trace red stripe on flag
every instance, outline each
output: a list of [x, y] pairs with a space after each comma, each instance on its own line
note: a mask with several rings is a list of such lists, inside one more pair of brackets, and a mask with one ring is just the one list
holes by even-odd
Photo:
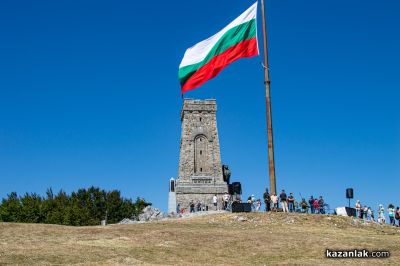
[[250, 57], [259, 55], [258, 50], [257, 39], [255, 37], [248, 40], [242, 41], [231, 47], [222, 53], [212, 58], [210, 62], [198, 69], [186, 82], [181, 88], [182, 94], [187, 91], [194, 89], [200, 86], [207, 81], [211, 79], [217, 75], [221, 72], [223, 68], [227, 66], [234, 61], [243, 57]]

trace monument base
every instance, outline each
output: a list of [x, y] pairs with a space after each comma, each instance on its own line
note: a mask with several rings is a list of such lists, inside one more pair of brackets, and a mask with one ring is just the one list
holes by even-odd
[[199, 202], [202, 207], [207, 210], [215, 210], [216, 208], [213, 203], [213, 198], [216, 194], [218, 199], [217, 205], [217, 209], [222, 209], [222, 198], [224, 194], [228, 192], [228, 186], [225, 184], [219, 184], [213, 185], [209, 184], [177, 184], [176, 189], [176, 203], [181, 205], [179, 206], [185, 209], [185, 211], [190, 211], [190, 204], [193, 200], [196, 209]]

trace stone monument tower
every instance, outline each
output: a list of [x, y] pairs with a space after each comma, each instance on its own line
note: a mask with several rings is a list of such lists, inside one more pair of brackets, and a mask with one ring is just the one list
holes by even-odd
[[216, 117], [217, 106], [215, 100], [199, 100], [185, 99], [181, 113], [181, 125], [182, 129], [181, 134], [180, 148], [179, 175], [176, 181], [175, 194], [176, 192], [176, 204], [180, 204], [180, 207], [189, 210], [189, 205], [192, 200], [195, 204], [199, 202], [211, 209], [213, 208], [212, 199], [216, 193], [220, 204], [220, 200], [223, 194], [228, 191], [228, 187], [223, 177]]

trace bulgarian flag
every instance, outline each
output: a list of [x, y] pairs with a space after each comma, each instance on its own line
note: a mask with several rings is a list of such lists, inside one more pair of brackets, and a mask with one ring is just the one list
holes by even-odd
[[179, 67], [179, 78], [182, 94], [187, 91], [194, 89], [200, 86], [208, 80], [213, 78], [221, 72], [223, 68], [227, 66], [234, 61], [240, 58], [256, 56], [259, 54], [258, 48], [256, 24], [257, 2], [248, 9], [219, 32], [207, 39], [186, 50]]

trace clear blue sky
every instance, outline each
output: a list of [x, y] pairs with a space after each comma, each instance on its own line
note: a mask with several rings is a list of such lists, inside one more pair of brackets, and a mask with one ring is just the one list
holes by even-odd
[[[125, 197], [143, 197], [162, 209], [167, 209], [168, 178], [177, 176], [179, 155], [181, 98], [178, 80], [178, 66], [186, 48], [214, 34], [251, 5], [253, 1], [111, 1], [26, 1], [4, 0], [0, 2], [0, 198], [12, 191], [45, 193], [46, 188], [72, 190], [93, 185], [108, 189], [120, 189]], [[400, 84], [400, 1], [347, 1], [311, 1], [267, 0], [267, 13], [277, 180], [278, 187], [307, 197], [323, 195], [332, 206], [345, 205], [345, 187], [354, 187], [356, 198], [373, 207], [379, 203], [400, 205], [399, 193], [400, 181]], [[267, 183], [267, 146], [265, 112], [265, 97], [260, 56], [235, 62], [214, 79], [198, 89], [187, 93], [186, 97], [203, 99], [216, 97], [219, 110], [217, 114], [222, 160], [231, 167], [233, 181], [242, 181], [245, 197], [253, 193], [260, 197]]]

